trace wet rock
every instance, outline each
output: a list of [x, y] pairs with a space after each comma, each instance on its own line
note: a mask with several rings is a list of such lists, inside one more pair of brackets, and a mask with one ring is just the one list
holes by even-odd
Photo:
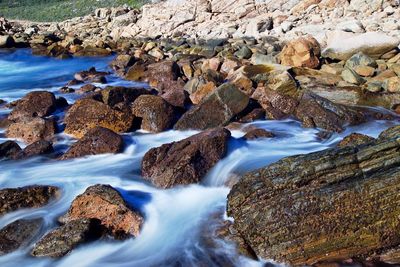
[[283, 49], [279, 56], [282, 64], [288, 66], [300, 67], [317, 68], [319, 65], [319, 57], [321, 53], [321, 49], [318, 41], [311, 36], [303, 37], [293, 40], [286, 45]]
[[15, 138], [20, 139], [29, 144], [33, 143], [40, 140], [51, 140], [56, 132], [56, 122], [54, 118], [50, 118], [46, 119], [38, 117], [30, 118], [25, 117], [18, 120], [18, 122], [12, 123], [7, 127], [6, 136], [9, 138]]
[[52, 186], [27, 186], [29, 187], [13, 188], [0, 189], [0, 216], [10, 212], [23, 208], [38, 208], [47, 204], [53, 199], [57, 198], [59, 194], [59, 188]]
[[34, 237], [38, 235], [43, 226], [44, 220], [40, 218], [36, 219], [31, 219], [27, 220], [23, 219], [15, 221], [7, 225], [0, 230], [0, 255], [8, 254], [20, 248], [28, 245], [32, 241]]
[[106, 72], [100, 72], [98, 71], [93, 67], [88, 70], [79, 72], [74, 75], [74, 79], [79, 82], [82, 82], [89, 81], [93, 82], [101, 80], [104, 76], [108, 75], [108, 73]]
[[106, 128], [99, 127], [95, 127], [87, 131], [87, 132], [82, 138], [72, 145], [70, 149], [61, 157], [62, 160], [76, 158], [85, 156], [101, 154], [108, 153], [120, 153], [123, 149], [123, 140], [121, 136], [114, 132]]
[[54, 152], [54, 149], [52, 143], [48, 141], [44, 140], [40, 140], [31, 144], [26, 147], [21, 151], [11, 158], [16, 159], [22, 159], [31, 157], [35, 156], [44, 155], [50, 154]]
[[246, 140], [253, 140], [263, 138], [270, 138], [274, 137], [274, 134], [271, 132], [264, 129], [252, 129], [248, 131], [247, 131], [245, 135], [242, 137]]
[[249, 102], [249, 97], [247, 96], [233, 85], [228, 83], [226, 83], [217, 88], [213, 93], [204, 98], [200, 104], [192, 108], [183, 115], [180, 120], [176, 123], [174, 128], [179, 130], [192, 129], [198, 129], [202, 130], [227, 125], [231, 119], [245, 109]]
[[37, 257], [52, 257], [54, 258], [61, 257], [67, 254], [71, 251], [76, 247], [81, 244], [93, 241], [101, 237], [103, 233], [103, 229], [101, 225], [99, 220], [95, 219], [78, 219], [70, 222], [53, 230], [47, 234], [41, 239], [36, 243], [32, 251], [31, 250], [31, 255]]
[[135, 57], [127, 54], [120, 54], [122, 55], [118, 55], [110, 64], [110, 65], [118, 74], [123, 75], [124, 75], [127, 69], [133, 65], [136, 61]]
[[59, 92], [65, 94], [74, 93], [75, 91], [75, 89], [65, 86], [61, 88], [60, 88]]
[[145, 155], [142, 162], [142, 175], [144, 179], [148, 180], [156, 186], [162, 188], [170, 188], [177, 185], [185, 185], [199, 182], [204, 175], [221, 159], [225, 156], [227, 149], [227, 144], [230, 137], [230, 132], [222, 128], [218, 128], [200, 133], [185, 139], [181, 141], [165, 144], [160, 147], [150, 149]]
[[266, 113], [264, 109], [260, 108], [254, 108], [254, 109], [242, 117], [237, 121], [240, 123], [246, 123], [253, 122], [253, 121], [265, 119]]
[[[292, 265], [303, 266], [325, 261], [347, 259], [354, 257], [361, 259], [383, 255], [390, 249], [398, 247], [400, 243], [397, 228], [399, 205], [397, 195], [399, 181], [399, 146], [398, 137], [400, 133], [397, 126], [395, 138], [389, 139], [382, 138], [362, 146], [330, 149], [305, 155], [292, 156], [255, 171], [245, 174], [233, 188], [228, 197], [228, 215], [234, 218], [234, 227], [242, 236], [259, 257], [272, 259]], [[392, 263], [400, 264], [391, 257]]]
[[362, 134], [356, 133], [352, 133], [344, 138], [338, 143], [338, 147], [342, 148], [350, 146], [358, 146], [360, 145], [369, 143], [376, 139], [373, 139], [375, 138]]
[[0, 159], [5, 158], [12, 158], [20, 152], [21, 150], [20, 146], [15, 142], [13, 141], [7, 141], [5, 142], [0, 144]]
[[125, 238], [131, 236], [138, 236], [144, 218], [136, 211], [129, 207], [122, 197], [119, 192], [109, 185], [98, 185], [100, 184], [88, 187], [84, 193], [76, 197], [72, 203], [67, 214], [63, 215], [59, 220], [63, 223], [68, 223], [75, 220], [88, 219], [98, 219], [102, 225], [106, 228], [108, 232], [116, 238]]
[[101, 57], [110, 56], [112, 52], [110, 50], [102, 48], [89, 46], [87, 46], [73, 54], [75, 55], [73, 56], [86, 56], [84, 57], [91, 56], [97, 57], [99, 56]]
[[77, 138], [81, 138], [89, 130], [98, 126], [106, 128], [118, 133], [128, 132], [133, 127], [134, 117], [129, 108], [127, 107], [121, 110], [114, 109], [102, 102], [91, 99], [81, 99], [73, 104], [66, 114], [64, 121], [66, 125], [65, 132]]
[[152, 93], [151, 91], [143, 88], [136, 88], [122, 87], [118, 86], [116, 87], [110, 86], [108, 86], [102, 90], [101, 93], [102, 98], [102, 102], [112, 107], [122, 103], [125, 104], [129, 104], [134, 102], [139, 96], [144, 95], [148, 95]]
[[31, 92], [26, 95], [20, 100], [19, 100], [7, 119], [14, 121], [18, 121], [26, 117], [30, 118], [33, 117], [43, 117], [48, 116], [55, 111], [56, 107], [56, 99], [53, 93], [48, 92], [44, 91], [34, 91], [36, 92]]
[[132, 112], [136, 117], [141, 119], [141, 129], [152, 132], [161, 132], [171, 128], [175, 120], [175, 111], [173, 107], [166, 101], [162, 97], [158, 96], [147, 95], [143, 95], [138, 97], [135, 101], [132, 106]]
[[80, 89], [76, 92], [82, 94], [93, 92], [95, 92], [97, 88], [98, 90], [99, 88], [92, 84], [86, 84], [79, 88]]

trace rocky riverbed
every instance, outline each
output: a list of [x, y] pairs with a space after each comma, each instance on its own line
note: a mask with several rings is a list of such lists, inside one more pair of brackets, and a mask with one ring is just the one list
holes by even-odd
[[[147, 5], [140, 11], [127, 8], [101, 9], [91, 15], [56, 24], [38, 24], [0, 20], [0, 150], [0, 265], [67, 266], [262, 266], [266, 264], [314, 265], [321, 266], [399, 264], [398, 207], [399, 154], [400, 118], [400, 42], [398, 30], [385, 25], [398, 15], [398, 1], [344, 1], [341, 7], [332, 6], [333, 1], [285, 1], [279, 10], [272, 4], [248, 2], [183, 1], [175, 4], [174, 15], [168, 13], [172, 8], [170, 1]], [[385, 21], [376, 29], [362, 22], [356, 23], [362, 30], [349, 23], [346, 29], [336, 29], [325, 39], [316, 34], [298, 34], [283, 29], [283, 24], [293, 19], [292, 29], [317, 20], [315, 14], [345, 12], [334, 23], [352, 16], [360, 20], [363, 16], [358, 10]], [[214, 28], [203, 35], [201, 17], [211, 13], [210, 21], [237, 22], [236, 31], [226, 35]], [[165, 9], [165, 18], [146, 23], [160, 8]], [[150, 32], [131, 33], [133, 28], [142, 27], [145, 22]], [[182, 12], [195, 3], [194, 19]], [[258, 33], [251, 34], [240, 27], [250, 28], [255, 20]], [[177, 17], [186, 19], [180, 24], [174, 24]]]

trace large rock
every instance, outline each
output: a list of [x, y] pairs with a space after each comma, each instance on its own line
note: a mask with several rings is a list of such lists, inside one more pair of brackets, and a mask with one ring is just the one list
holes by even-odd
[[56, 122], [54, 118], [44, 118], [36, 117], [32, 118], [24, 117], [19, 120], [18, 122], [12, 123], [7, 127], [6, 136], [9, 138], [13, 138], [20, 139], [24, 141], [29, 144], [33, 143], [40, 140], [51, 140], [57, 131], [57, 127]]
[[60, 222], [65, 223], [81, 219], [98, 219], [111, 235], [117, 238], [124, 238], [128, 236], [138, 236], [144, 218], [136, 211], [129, 207], [122, 197], [119, 192], [109, 185], [93, 185], [95, 186], [88, 187], [84, 193], [76, 197], [72, 203], [68, 213], [60, 218]]
[[7, 158], [12, 158], [20, 152], [21, 150], [20, 146], [15, 142], [13, 141], [7, 141], [5, 142], [0, 144], [0, 159]]
[[317, 68], [319, 65], [319, 57], [321, 53], [321, 49], [318, 41], [311, 36], [306, 36], [308, 37], [303, 37], [290, 41], [283, 49], [279, 56], [281, 61], [281, 64], [284, 65], [296, 67], [300, 67]]
[[44, 91], [35, 91], [29, 93], [17, 102], [17, 104], [10, 114], [8, 119], [12, 121], [18, 121], [25, 117], [44, 117], [49, 115], [55, 111], [57, 105], [56, 103], [56, 99], [53, 93], [48, 92]]
[[99, 238], [103, 235], [103, 228], [101, 225], [99, 220], [95, 219], [78, 219], [70, 222], [53, 230], [47, 234], [41, 239], [36, 243], [32, 251], [31, 250], [31, 255], [37, 257], [61, 257], [67, 254], [76, 247], [81, 244], [89, 242], [95, 240]]
[[323, 50], [322, 55], [324, 57], [341, 60], [347, 60], [353, 55], [359, 52], [362, 52], [367, 55], [374, 58], [378, 58], [384, 54], [394, 49], [400, 44], [400, 39], [388, 36], [383, 33], [374, 32], [370, 32], [358, 35], [352, 35], [344, 34], [337, 32], [328, 43], [327, 47]]
[[175, 120], [175, 111], [172, 105], [171, 105], [165, 100], [161, 96], [143, 95], [136, 99], [132, 106], [132, 112], [137, 118], [141, 118], [141, 128], [148, 131], [153, 132], [161, 132], [171, 128]]
[[40, 218], [38, 219], [28, 219], [30, 220], [21, 219], [13, 222], [9, 224], [0, 230], [0, 255], [2, 255], [13, 252], [19, 248], [28, 245], [32, 241], [35, 236], [39, 234], [39, 233], [42, 228], [44, 220]]
[[309, 265], [323, 261], [347, 259], [354, 257], [364, 259], [368, 257], [393, 263], [400, 264], [395, 252], [399, 253], [400, 239], [398, 215], [400, 211], [398, 192], [400, 181], [400, 132], [398, 127], [385, 133], [377, 140], [361, 146], [330, 149], [305, 155], [292, 156], [255, 171], [245, 174], [233, 188], [228, 197], [228, 216], [233, 217], [235, 227], [258, 256], [297, 266]]
[[0, 189], [0, 215], [4, 215], [6, 213], [14, 211], [18, 209], [25, 208], [37, 208], [48, 204], [51, 200], [56, 198], [59, 194], [58, 188], [53, 186], [27, 186], [29, 187], [13, 188]]
[[106, 128], [118, 133], [128, 132], [133, 127], [134, 117], [129, 108], [127, 107], [120, 110], [114, 109], [102, 102], [87, 98], [79, 100], [69, 109], [65, 117], [64, 121], [66, 125], [65, 132], [77, 138], [83, 137], [87, 131], [98, 126]]
[[204, 175], [221, 159], [225, 156], [227, 149], [227, 144], [230, 137], [230, 132], [223, 128], [219, 128], [200, 133], [180, 141], [162, 145], [161, 147], [153, 148], [148, 151], [145, 155], [142, 162], [142, 176], [151, 182], [156, 186], [162, 188], [169, 188], [178, 185], [185, 185], [199, 182]]
[[70, 149], [60, 158], [63, 159], [68, 159], [81, 157], [85, 156], [101, 154], [108, 153], [118, 153], [122, 151], [123, 147], [123, 140], [121, 136], [114, 132], [106, 128], [96, 127], [89, 130], [82, 138], [72, 145]]
[[246, 108], [249, 102], [249, 97], [238, 89], [233, 84], [226, 83], [217, 88], [213, 93], [204, 98], [200, 104], [187, 111], [176, 124], [174, 128], [179, 130], [194, 129], [202, 130], [227, 125], [234, 116], [238, 114]]
[[122, 103], [125, 104], [129, 104], [135, 101], [139, 96], [143, 95], [147, 95], [151, 94], [151, 91], [143, 88], [136, 88], [122, 87], [118, 86], [116, 87], [108, 86], [102, 90], [101, 93], [102, 98], [102, 102], [112, 107]]

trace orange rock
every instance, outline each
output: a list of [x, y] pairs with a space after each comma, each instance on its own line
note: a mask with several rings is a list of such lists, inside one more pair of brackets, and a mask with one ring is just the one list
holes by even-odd
[[215, 84], [212, 82], [207, 82], [207, 83], [199, 87], [194, 93], [190, 95], [190, 98], [193, 104], [199, 104], [204, 97], [208, 95], [212, 92], [217, 88]]
[[317, 40], [311, 36], [306, 36], [308, 37], [303, 37], [290, 41], [283, 49], [279, 56], [282, 65], [297, 67], [301, 67], [316, 68], [319, 66], [319, 58], [321, 51], [320, 46]]

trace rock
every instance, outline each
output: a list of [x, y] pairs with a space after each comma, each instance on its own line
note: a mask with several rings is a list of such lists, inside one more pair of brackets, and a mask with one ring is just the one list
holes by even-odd
[[341, 76], [343, 79], [343, 80], [352, 84], [359, 85], [365, 83], [365, 80], [353, 70], [349, 68], [346, 67], [343, 71], [341, 75]]
[[101, 93], [102, 98], [102, 102], [112, 107], [113, 107], [122, 103], [128, 105], [134, 102], [139, 96], [143, 95], [147, 95], [151, 94], [151, 91], [147, 89], [141, 88], [136, 88], [122, 87], [118, 86], [116, 87], [112, 86], [108, 86], [102, 90]]
[[0, 144], [0, 159], [5, 158], [12, 158], [20, 152], [21, 150], [20, 146], [15, 142], [13, 141], [7, 141], [5, 142]]
[[[393, 139], [381, 138], [366, 145], [355, 147], [335, 148], [309, 154], [289, 157], [255, 171], [245, 174], [228, 194], [227, 216], [233, 217], [234, 227], [243, 237], [259, 258], [265, 258], [296, 266], [301, 266], [334, 260], [343, 260], [355, 257], [359, 259], [370, 257], [379, 259], [379, 255], [387, 255], [388, 250], [398, 247], [400, 242], [397, 226], [399, 209], [397, 194], [399, 179], [399, 127]], [[391, 258], [392, 263], [399, 264], [398, 260]]]
[[73, 104], [66, 114], [64, 121], [66, 125], [65, 132], [77, 138], [83, 137], [87, 131], [98, 126], [106, 128], [118, 133], [128, 132], [133, 127], [134, 117], [129, 108], [121, 110], [114, 109], [102, 102], [91, 99], [81, 99]]
[[245, 109], [249, 102], [249, 98], [232, 84], [227, 83], [220, 86], [211, 94], [204, 98], [200, 104], [192, 108], [183, 115], [180, 120], [176, 123], [174, 128], [179, 130], [194, 129], [203, 130], [221, 126], [227, 125], [233, 117]]
[[48, 204], [52, 200], [59, 196], [59, 188], [52, 186], [27, 186], [29, 187], [13, 188], [6, 188], [0, 190], [0, 215], [15, 211], [22, 208], [38, 208]]
[[85, 243], [96, 240], [102, 236], [103, 230], [99, 220], [95, 219], [78, 219], [70, 222], [51, 231], [38, 241], [31, 252], [31, 255], [37, 257], [52, 257], [54, 258], [61, 257], [67, 254], [80, 244]]
[[87, 131], [85, 135], [79, 140], [71, 146], [71, 148], [59, 159], [63, 160], [81, 157], [86, 156], [102, 154], [109, 153], [113, 153], [113, 154], [122, 152], [123, 148], [123, 140], [121, 136], [110, 130], [106, 128], [99, 127], [95, 127]]
[[383, 82], [377, 81], [369, 81], [371, 82], [367, 82], [367, 86], [366, 88], [369, 92], [376, 93], [382, 91], [383, 87]]
[[399, 93], [400, 91], [400, 77], [393, 77], [386, 79], [384, 83], [383, 82], [383, 87], [387, 92], [392, 93]]
[[26, 147], [21, 151], [14, 156], [13, 159], [22, 159], [31, 157], [36, 156], [50, 154], [54, 152], [54, 150], [51, 142], [44, 140], [40, 140], [31, 144]]
[[57, 107], [56, 103], [56, 99], [53, 93], [48, 92], [44, 91], [35, 91], [29, 93], [19, 100], [17, 104], [10, 114], [8, 119], [12, 121], [19, 121], [25, 117], [29, 118], [34, 117], [44, 117], [48, 116], [55, 111], [56, 107]]
[[14, 46], [14, 39], [9, 35], [1, 35], [0, 38], [0, 48], [9, 48]]
[[317, 40], [310, 36], [303, 37], [294, 40], [288, 43], [283, 49], [279, 56], [282, 65], [298, 67], [318, 68], [319, 64], [319, 57], [321, 53], [321, 49], [319, 44]]
[[138, 97], [135, 101], [132, 106], [132, 113], [138, 118], [142, 118], [141, 125], [141, 129], [152, 132], [161, 132], [171, 128], [175, 120], [175, 111], [173, 107], [166, 101], [162, 97], [158, 96], [147, 95], [143, 95]]
[[28, 219], [30, 220], [21, 219], [13, 222], [7, 225], [0, 230], [0, 255], [8, 254], [20, 248], [28, 245], [32, 241], [34, 237], [38, 235], [43, 226], [44, 220], [40, 218], [36, 219]]
[[123, 75], [124, 75], [127, 69], [133, 65], [136, 61], [135, 57], [127, 54], [120, 54], [122, 55], [118, 55], [110, 64], [110, 65], [118, 74]]
[[179, 109], [185, 109], [186, 107], [187, 106], [191, 104], [191, 103], [188, 92], [184, 90], [169, 90], [161, 95], [161, 97], [165, 100], [171, 105]]
[[160, 188], [170, 188], [179, 185], [186, 185], [199, 182], [208, 171], [221, 159], [226, 155], [227, 149], [227, 144], [230, 137], [230, 132], [222, 128], [217, 128], [200, 133], [185, 139], [181, 141], [165, 144], [160, 147], [150, 149], [145, 155], [142, 162], [142, 176], [156, 186]]
[[87, 56], [101, 57], [110, 56], [112, 52], [110, 50], [102, 48], [95, 47], [89, 46], [87, 46], [73, 54], [75, 55], [73, 56], [80, 56], [89, 57]]
[[172, 87], [176, 86], [176, 82], [181, 75], [179, 66], [176, 62], [172, 61], [162, 61], [162, 62], [151, 64], [147, 66], [147, 71], [145, 72], [145, 76], [144, 80], [150, 82], [151, 86], [155, 87], [158, 91], [163, 92], [170, 90]]
[[202, 100], [204, 98], [209, 95], [216, 90], [217, 87], [216, 86], [213, 82], [207, 82], [207, 83], [203, 85], [199, 85], [199, 86], [195, 92], [190, 95], [191, 102], [196, 105], [200, 103]]
[[74, 79], [79, 82], [83, 82], [90, 81], [92, 82], [99, 81], [107, 75], [109, 74], [106, 72], [100, 72], [98, 71], [93, 67], [88, 70], [79, 72], [74, 75]]
[[246, 46], [242, 46], [235, 54], [235, 56], [239, 58], [240, 59], [247, 59], [251, 58], [252, 54], [252, 51]]
[[376, 61], [370, 57], [366, 55], [362, 52], [355, 53], [352, 57], [347, 60], [345, 66], [351, 69], [353, 69], [358, 66], [366, 66], [374, 68], [377, 68], [378, 66]]
[[117, 238], [124, 238], [130, 236], [138, 236], [144, 218], [136, 211], [130, 208], [124, 200], [119, 192], [109, 185], [98, 185], [100, 184], [88, 187], [84, 193], [76, 197], [72, 203], [67, 214], [64, 215], [59, 219], [61, 223], [70, 223], [71, 221], [85, 219], [95, 219], [100, 220], [101, 225], [105, 227], [110, 234]]
[[29, 144], [33, 143], [40, 140], [47, 140], [47, 141], [51, 140], [56, 132], [56, 122], [54, 118], [45, 119], [38, 117], [30, 118], [24, 117], [23, 119], [19, 119], [19, 122], [11, 123], [8, 127], [5, 135], [9, 138], [15, 138], [20, 139]]
[[352, 133], [344, 138], [338, 143], [338, 147], [340, 148], [349, 147], [349, 146], [353, 147], [372, 142], [375, 139], [369, 136], [362, 134], [356, 133]]
[[246, 123], [253, 122], [253, 121], [265, 119], [266, 114], [264, 109], [260, 108], [256, 108], [254, 109], [242, 117], [237, 121], [240, 123]]
[[274, 134], [272, 132], [262, 129], [253, 129], [249, 131], [242, 137], [246, 140], [253, 140], [263, 138], [270, 138], [274, 137]]
[[364, 34], [356, 35], [348, 35], [344, 36], [340, 33], [336, 33], [322, 53], [322, 57], [327, 57], [332, 59], [345, 60], [349, 59], [353, 55], [359, 52], [362, 52], [367, 55], [373, 58], [378, 58], [387, 52], [392, 50], [398, 46], [400, 42], [400, 40], [396, 38], [388, 36], [383, 33], [373, 32], [369, 32]]
[[76, 92], [82, 94], [93, 92], [95, 92], [97, 90], [99, 90], [99, 88], [92, 84], [86, 84], [79, 88], [80, 89]]
[[363, 77], [372, 77], [375, 73], [375, 69], [373, 67], [365, 66], [357, 66], [353, 68], [354, 72], [355, 72], [359, 75]]

